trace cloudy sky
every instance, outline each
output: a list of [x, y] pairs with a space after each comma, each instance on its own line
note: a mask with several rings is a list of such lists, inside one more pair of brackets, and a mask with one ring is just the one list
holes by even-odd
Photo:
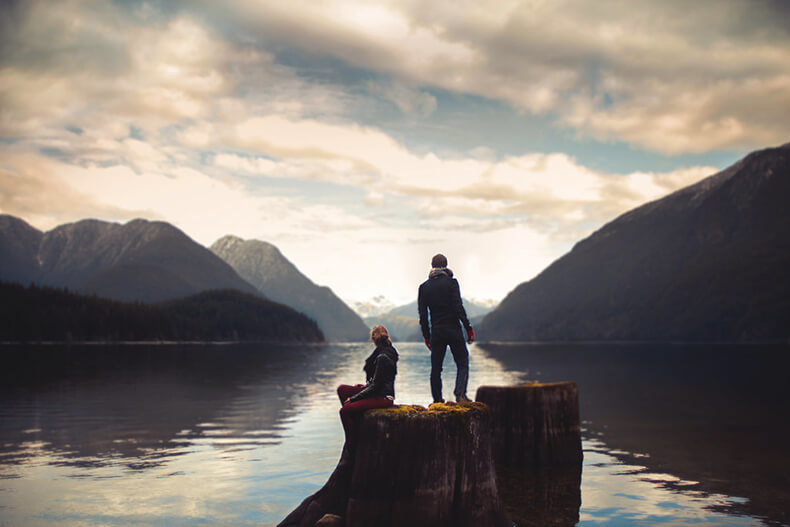
[[123, 222], [139, 217], [169, 221], [206, 246], [228, 233], [272, 242], [308, 276], [347, 299], [362, 300], [381, 293], [397, 303], [412, 300], [435, 252], [446, 253], [467, 298], [499, 299], [617, 214], [719, 171], [752, 150], [790, 141], [790, 3], [779, 0], [645, 1], [344, 1], [34, 1], [3, 2], [0, 13], [0, 212], [17, 215], [42, 230], [87, 217]]

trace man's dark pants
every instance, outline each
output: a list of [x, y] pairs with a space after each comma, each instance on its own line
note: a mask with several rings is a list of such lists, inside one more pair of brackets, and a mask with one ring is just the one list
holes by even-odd
[[435, 402], [443, 400], [441, 374], [447, 347], [449, 346], [457, 368], [456, 382], [454, 392], [455, 396], [466, 395], [469, 374], [468, 359], [469, 355], [460, 325], [456, 328], [432, 328], [430, 343], [431, 343], [431, 373], [430, 378], [432, 395]]

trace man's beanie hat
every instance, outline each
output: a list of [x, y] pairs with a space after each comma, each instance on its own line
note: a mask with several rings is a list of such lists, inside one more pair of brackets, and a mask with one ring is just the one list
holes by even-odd
[[447, 258], [442, 254], [436, 254], [431, 261], [431, 266], [434, 268], [440, 268], [447, 267]]

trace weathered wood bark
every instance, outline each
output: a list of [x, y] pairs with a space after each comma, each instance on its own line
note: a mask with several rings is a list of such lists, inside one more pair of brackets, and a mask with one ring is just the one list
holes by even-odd
[[499, 498], [491, 449], [490, 414], [484, 404], [472, 403], [461, 405], [434, 404], [428, 409], [417, 406], [396, 406], [390, 409], [370, 410], [363, 415], [354, 436], [354, 444], [344, 446], [341, 461], [324, 488], [308, 498], [281, 523], [281, 527], [312, 527], [326, 512], [343, 515], [346, 527], [422, 527], [500, 527], [511, 526]]
[[482, 386], [477, 389], [476, 400], [489, 406], [491, 413], [493, 452], [496, 463], [527, 467], [554, 466], [575, 466], [581, 464], [582, 454], [579, 415], [578, 388], [575, 382], [533, 383], [509, 387]]

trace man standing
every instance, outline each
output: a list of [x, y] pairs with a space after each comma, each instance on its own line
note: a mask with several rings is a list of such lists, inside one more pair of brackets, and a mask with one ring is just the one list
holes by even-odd
[[461, 298], [459, 285], [451, 270], [447, 268], [447, 259], [443, 254], [437, 254], [432, 259], [429, 277], [418, 289], [418, 307], [421, 329], [426, 345], [431, 352], [431, 372], [430, 377], [431, 389], [434, 402], [443, 402], [441, 372], [447, 346], [449, 346], [457, 368], [457, 373], [454, 394], [458, 402], [470, 402], [466, 394], [468, 379], [468, 352], [461, 328], [461, 323], [466, 330], [468, 343], [472, 343], [475, 337], [473, 329], [467, 317]]

